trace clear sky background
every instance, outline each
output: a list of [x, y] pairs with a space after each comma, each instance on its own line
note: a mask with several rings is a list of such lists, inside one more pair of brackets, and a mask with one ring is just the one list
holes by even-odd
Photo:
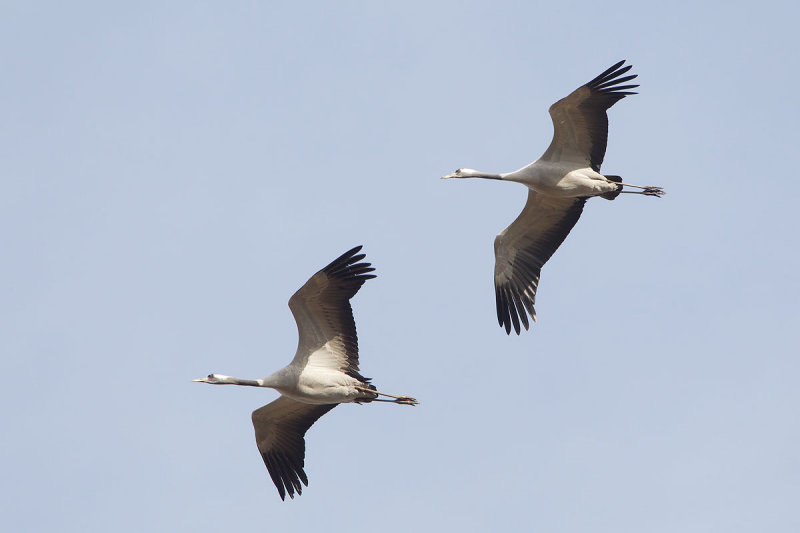
[[[796, 199], [800, 69], [799, 10], [793, 2], [178, 2], [19, 2], [0, 4], [0, 352], [2, 359], [0, 514], [6, 531], [410, 531], [677, 532], [795, 532], [800, 530], [799, 243]], [[539, 322], [523, 335], [507, 337], [495, 321], [492, 238], [518, 215], [527, 195], [519, 184], [438, 179], [460, 166], [503, 173], [537, 159], [551, 140], [548, 106], [623, 57], [633, 63], [641, 89], [612, 108], [605, 172], [667, 189], [665, 199], [630, 196], [590, 201], [578, 226], [544, 269], [537, 304]], [[385, 391], [417, 396], [420, 407], [341, 405], [308, 431], [306, 464], [310, 485], [299, 499], [281, 502], [255, 447], [249, 412], [277, 397], [275, 391], [194, 384], [189, 380], [214, 372], [260, 378], [290, 362], [298, 340], [287, 300], [318, 268], [359, 243], [378, 271], [354, 299], [364, 373]]]

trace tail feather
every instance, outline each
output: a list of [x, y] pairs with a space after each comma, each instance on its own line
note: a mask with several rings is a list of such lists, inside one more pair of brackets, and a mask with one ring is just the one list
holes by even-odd
[[[600, 195], [603, 198], [609, 200], [614, 200], [621, 193], [623, 189], [623, 185], [618, 185], [617, 190], [604, 193]], [[621, 183], [623, 179], [619, 176], [615, 175], [606, 175], [605, 177], [610, 180], [614, 182]]]

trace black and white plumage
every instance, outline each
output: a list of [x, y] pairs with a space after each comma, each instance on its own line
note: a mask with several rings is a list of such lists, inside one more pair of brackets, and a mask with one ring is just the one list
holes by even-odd
[[639, 85], [623, 85], [637, 75], [622, 76], [631, 69], [630, 65], [623, 67], [624, 60], [619, 62], [551, 106], [549, 110], [554, 126], [553, 140], [541, 158], [514, 172], [494, 174], [463, 168], [442, 178], [480, 178], [511, 181], [525, 184], [529, 189], [527, 203], [518, 217], [496, 237], [494, 245], [496, 260], [494, 276], [498, 322], [510, 334], [512, 327], [516, 333], [529, 328], [528, 315], [536, 322], [535, 299], [541, 269], [565, 239], [580, 217], [587, 199], [596, 195], [612, 201], [622, 192], [625, 185], [643, 190], [633, 193], [659, 197], [665, 192], [659, 187], [629, 185], [618, 176], [599, 174], [606, 150], [608, 123], [606, 111], [622, 98], [636, 93], [629, 91]]
[[[282, 499], [288, 494], [291, 498], [302, 493], [302, 485], [309, 485], [304, 468], [305, 447], [304, 434], [317, 420], [340, 403], [384, 401], [407, 405], [417, 405], [415, 398], [380, 393], [359, 371], [358, 343], [355, 323], [349, 301], [365, 281], [374, 277], [370, 263], [358, 263], [365, 257], [360, 246], [348, 251], [311, 277], [290, 299], [289, 305], [298, 327], [299, 339], [296, 355], [289, 365], [264, 379], [248, 380], [215, 374], [194, 381], [215, 384], [231, 384], [273, 388], [282, 394], [278, 399], [254, 411], [252, 415], [257, 445], [269, 473]], [[378, 397], [386, 396], [394, 399], [386, 400]]]

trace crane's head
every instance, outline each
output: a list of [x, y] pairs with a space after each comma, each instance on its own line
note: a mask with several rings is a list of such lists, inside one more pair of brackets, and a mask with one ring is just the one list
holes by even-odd
[[206, 377], [192, 380], [194, 382], [200, 382], [212, 384], [233, 384], [232, 378], [229, 376], [218, 374], [210, 374]]
[[458, 178], [480, 178], [498, 180], [503, 179], [501, 174], [491, 174], [472, 169], [466, 168], [460, 168], [452, 173], [442, 177], [441, 179]]
[[472, 169], [459, 168], [452, 173], [444, 176], [443, 175], [441, 179], [459, 178], [467, 177], [466, 174], [468, 174], [471, 170]]

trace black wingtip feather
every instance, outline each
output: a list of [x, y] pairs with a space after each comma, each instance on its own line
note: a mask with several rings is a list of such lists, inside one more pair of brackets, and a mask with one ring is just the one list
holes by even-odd
[[262, 458], [267, 468], [269, 474], [277, 490], [282, 501], [285, 501], [287, 494], [293, 500], [295, 495], [302, 495], [302, 484], [308, 487], [308, 480], [302, 463], [294, 464], [290, 457], [283, 456], [277, 453], [267, 452], [269, 453], [262, 453]]
[[375, 271], [375, 268], [370, 266], [370, 263], [361, 263], [354, 265], [348, 269], [349, 273], [354, 274], [358, 274], [371, 272]]
[[619, 83], [624, 83], [634, 79], [638, 77], [638, 74], [632, 74], [634, 75], [626, 76], [621, 78], [613, 79], [609, 81], [606, 81], [600, 84], [593, 86], [596, 89], [601, 90], [608, 87], [612, 87], [621, 84]]
[[359, 284], [358, 286], [367, 280], [375, 278], [376, 275], [366, 273], [375, 271], [375, 268], [371, 267], [371, 263], [358, 263], [366, 257], [366, 254], [358, 253], [363, 247], [360, 245], [349, 250], [324, 267], [321, 271], [333, 277], [345, 280], [351, 280]]
[[357, 260], [352, 258], [363, 248], [363, 245], [359, 245], [349, 250], [335, 259], [323, 269], [325, 272], [352, 264], [365, 257], [365, 254], [360, 255]]
[[613, 88], [614, 94], [621, 94], [617, 91], [623, 91], [629, 89], [637, 88], [641, 85], [635, 84], [630, 84], [632, 85], [627, 85], [616, 87]]
[[514, 296], [514, 303], [516, 307], [517, 313], [520, 319], [522, 325], [526, 331], [529, 330], [529, 324], [526, 311], [522, 302], [524, 295], [520, 295], [515, 293]]
[[283, 487], [283, 483], [276, 464], [271, 453], [262, 453], [262, 458], [267, 468], [269, 474], [281, 497], [282, 501], [285, 501], [286, 492]]
[[496, 310], [499, 327], [504, 325], [503, 316], [503, 309], [502, 302], [499, 291], [499, 287], [495, 287], [496, 297]]
[[511, 321], [509, 313], [509, 309], [506, 296], [504, 291], [504, 287], [496, 286], [496, 293], [497, 307], [498, 321], [500, 326], [505, 328], [507, 334], [510, 334], [511, 325]]
[[628, 72], [632, 67], [632, 65], [628, 65], [622, 68], [620, 68], [626, 60], [622, 60], [612, 66], [586, 84], [594, 91], [605, 93], [620, 94], [618, 90], [630, 87], [620, 86], [618, 85], [635, 78], [639, 75], [635, 74], [619, 78], [624, 74]]
[[505, 289], [505, 296], [509, 312], [513, 325], [515, 331], [519, 336], [520, 332], [520, 324], [519, 320], [518, 315], [514, 306], [513, 297], [510, 290], [507, 286]]
[[[591, 85], [599, 81], [599, 80], [603, 80], [607, 76], [616, 70], [627, 61], [623, 59], [610, 67], [604, 71], [588, 83]], [[629, 68], [633, 65], [629, 65], [628, 68]]]
[[528, 315], [535, 319], [535, 313], [533, 304], [526, 294], [518, 292], [512, 287], [506, 286], [497, 291], [499, 296], [498, 307], [498, 318], [500, 325], [505, 327], [506, 333], [510, 335], [512, 327], [516, 334], [520, 335], [523, 327], [527, 331], [530, 326]]

